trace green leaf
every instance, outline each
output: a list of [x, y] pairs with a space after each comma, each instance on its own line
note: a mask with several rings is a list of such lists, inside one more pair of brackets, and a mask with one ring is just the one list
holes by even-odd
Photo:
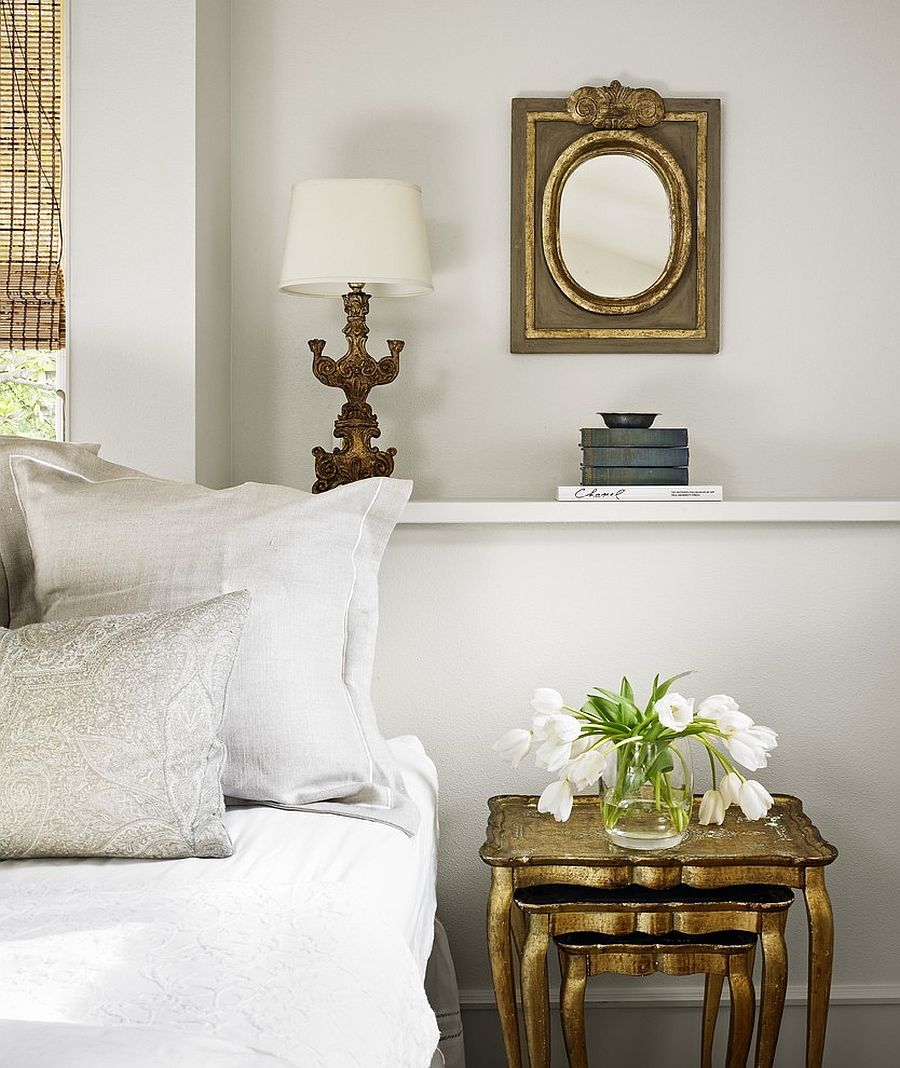
[[645, 710], [648, 714], [652, 710], [656, 700], [657, 700], [657, 691], [659, 680], [659, 674], [657, 673], [654, 679], [649, 700]]
[[660, 752], [648, 770], [647, 775], [649, 779], [656, 775], [666, 773], [672, 770], [674, 766], [674, 761], [668, 748], [664, 748]]
[[603, 695], [612, 703], [618, 706], [625, 704], [630, 704], [627, 698], [620, 694], [617, 694], [602, 687], [596, 685], [595, 689], [599, 694]]
[[666, 694], [673, 683], [682, 678], [694, 673], [693, 669], [676, 675], [670, 678], [661, 684], [654, 683], [654, 689], [655, 697], [653, 703], [657, 700], [661, 699]]
[[627, 677], [623, 677], [620, 690], [620, 695], [625, 697], [630, 702], [634, 705], [634, 691]]
[[55, 391], [56, 357], [52, 352], [0, 351], [0, 434], [19, 435], [46, 438], [53, 438], [55, 431], [56, 396]]
[[595, 695], [589, 695], [585, 703], [582, 707], [583, 712], [589, 711], [602, 720], [607, 722], [611, 721], [615, 723], [617, 714], [617, 707], [600, 697]]
[[633, 703], [623, 696], [612, 692], [598, 686], [594, 688], [607, 698], [608, 702], [614, 705], [617, 710], [617, 716], [629, 724], [637, 722], [640, 717], [640, 713]]

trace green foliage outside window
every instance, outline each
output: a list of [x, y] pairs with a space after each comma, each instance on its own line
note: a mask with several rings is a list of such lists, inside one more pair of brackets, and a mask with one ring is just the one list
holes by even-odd
[[13, 351], [0, 353], [0, 434], [52, 439], [56, 438], [56, 384], [57, 362], [55, 352]]

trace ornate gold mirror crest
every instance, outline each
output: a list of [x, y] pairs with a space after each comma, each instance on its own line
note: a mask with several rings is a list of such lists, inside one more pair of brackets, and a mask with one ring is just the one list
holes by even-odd
[[518, 352], [718, 352], [719, 101], [715, 100], [664, 100], [650, 88], [631, 89], [614, 80], [609, 86], [579, 88], [565, 100], [513, 99], [511, 255], [511, 351]]

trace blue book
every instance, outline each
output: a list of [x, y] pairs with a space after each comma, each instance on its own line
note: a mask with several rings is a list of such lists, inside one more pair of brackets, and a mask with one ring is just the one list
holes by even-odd
[[585, 447], [583, 451], [582, 463], [586, 466], [611, 467], [687, 467], [689, 460], [689, 449], [685, 447]]
[[581, 481], [583, 486], [611, 486], [648, 485], [667, 486], [688, 484], [688, 467], [678, 467], [655, 468], [649, 467], [613, 467], [581, 466]]
[[580, 432], [581, 438], [580, 443], [582, 447], [625, 447], [629, 448], [642, 447], [684, 447], [688, 445], [688, 430], [684, 428], [656, 428], [638, 429], [597, 427], [599, 428], [582, 428]]

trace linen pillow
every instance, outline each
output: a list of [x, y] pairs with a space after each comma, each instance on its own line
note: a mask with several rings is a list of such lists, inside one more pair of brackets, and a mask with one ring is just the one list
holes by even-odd
[[[392, 479], [367, 479], [317, 496], [282, 487], [251, 483], [223, 491], [132, 476], [99, 482], [30, 458], [16, 457], [10, 460], [33, 558], [33, 605], [44, 619], [166, 608], [214, 595], [225, 589], [248, 588], [254, 600], [229, 692], [222, 732], [228, 754], [222, 780], [227, 798], [297, 808], [313, 805], [391, 823], [412, 834], [419, 817], [378, 728], [369, 692], [377, 627], [377, 572], [388, 537], [409, 496], [412, 484]], [[15, 587], [10, 585], [13, 624], [20, 621]]]
[[232, 854], [232, 845], [222, 819], [224, 806], [219, 777], [225, 748], [215, 735], [223, 717], [226, 688], [251, 598], [244, 590], [175, 611], [101, 617], [30, 625], [15, 631], [0, 628], [0, 856], [7, 858], [60, 856], [179, 857], [224, 857]]
[[[33, 570], [23, 517], [19, 508], [9, 464], [11, 455], [25, 455], [50, 462], [95, 478], [111, 478], [123, 474], [134, 474], [130, 469], [111, 464], [97, 457], [100, 446], [96, 444], [72, 444], [20, 437], [0, 435], [0, 627], [10, 627], [10, 613], [8, 575], [16, 576], [19, 584], [18, 599], [28, 596], [30, 576]], [[33, 622], [38, 618], [33, 611], [26, 621]]]

